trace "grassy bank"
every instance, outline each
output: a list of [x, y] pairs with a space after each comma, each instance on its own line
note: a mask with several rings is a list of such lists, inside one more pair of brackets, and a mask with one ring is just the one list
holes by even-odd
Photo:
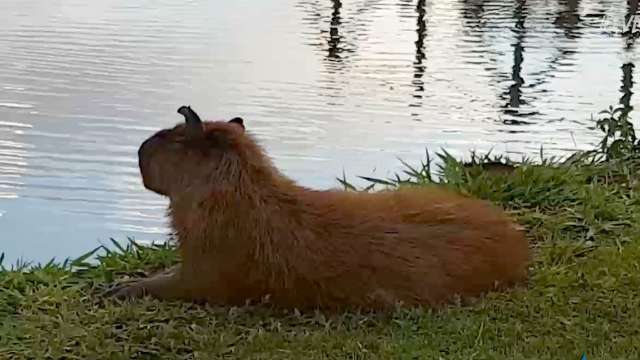
[[349, 314], [329, 316], [276, 311], [260, 308], [239, 308], [229, 309], [145, 300], [126, 303], [100, 300], [99, 295], [111, 281], [130, 276], [140, 276], [178, 261], [170, 245], [145, 247], [134, 244], [97, 249], [98, 263], [87, 264], [84, 257], [71, 262], [0, 271], [0, 359], [41, 359], [78, 358], [82, 359], [257, 358], [263, 359], [388, 358], [419, 359], [579, 359], [585, 352], [588, 359], [640, 359], [640, 198], [638, 194], [640, 161], [635, 136], [619, 131], [624, 122], [617, 113], [610, 116], [616, 122], [600, 123], [606, 136], [597, 152], [577, 155], [563, 162], [548, 160], [519, 163], [505, 171], [492, 171], [495, 159], [477, 158], [467, 166], [444, 154], [440, 154], [442, 167], [434, 169], [428, 161], [419, 168], [408, 166], [406, 173], [393, 179], [369, 179], [374, 183], [386, 186], [418, 186], [436, 181], [464, 192], [502, 204], [527, 230], [536, 253], [528, 286], [505, 293], [493, 293], [469, 306], [451, 306], [442, 311], [404, 310], [389, 315]]

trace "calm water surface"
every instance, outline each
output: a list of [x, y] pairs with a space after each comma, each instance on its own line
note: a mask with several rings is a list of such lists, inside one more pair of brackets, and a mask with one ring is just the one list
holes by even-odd
[[590, 147], [598, 139], [589, 116], [610, 105], [638, 106], [638, 98], [633, 93], [637, 49], [620, 26], [601, 27], [604, 17], [619, 22], [637, 11], [638, 0], [478, 1], [450, 0], [265, 1], [145, 0], [0, 0], [0, 252], [5, 252], [10, 263], [19, 258], [38, 261], [77, 255], [112, 237], [121, 240], [131, 237], [141, 241], [166, 239], [165, 199], [144, 190], [140, 182], [136, 156], [137, 145], [156, 130], [182, 120], [175, 109], [189, 103], [204, 117], [221, 120], [240, 115], [286, 174], [314, 189], [334, 187], [340, 174], [386, 176], [400, 169], [397, 157], [412, 163], [423, 159], [425, 148], [444, 148], [461, 157], [471, 149], [507, 153], [513, 156], [536, 155], [542, 145], [549, 155]]

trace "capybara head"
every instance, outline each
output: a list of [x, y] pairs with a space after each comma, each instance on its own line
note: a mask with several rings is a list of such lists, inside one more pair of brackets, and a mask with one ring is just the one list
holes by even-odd
[[[198, 115], [188, 106], [181, 106], [177, 112], [185, 117], [185, 123], [179, 124], [170, 129], [162, 129], [143, 142], [138, 151], [139, 165], [144, 185], [148, 189], [163, 195], [170, 196], [174, 193], [183, 191], [192, 186], [202, 185], [222, 180], [226, 180], [235, 175], [232, 170], [240, 159], [238, 149], [242, 148], [241, 142], [246, 141], [243, 120], [239, 118], [235, 118], [229, 121], [202, 121]], [[218, 179], [220, 173], [225, 173], [227, 179]]]

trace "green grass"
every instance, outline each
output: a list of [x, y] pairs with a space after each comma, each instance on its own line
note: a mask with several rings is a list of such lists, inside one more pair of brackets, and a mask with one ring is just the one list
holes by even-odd
[[[529, 288], [492, 294], [468, 306], [452, 306], [443, 311], [405, 310], [388, 315], [349, 314], [325, 316], [319, 313], [302, 315], [295, 312], [278, 312], [260, 308], [227, 309], [145, 300], [128, 303], [101, 301], [97, 295], [103, 289], [104, 279], [118, 274], [121, 268], [126, 273], [154, 266], [173, 255], [168, 248], [145, 249], [111, 256], [97, 268], [77, 274], [52, 266], [26, 272], [6, 272], [2, 274], [0, 358], [56, 359], [65, 358], [98, 359], [163, 358], [287, 358], [291, 359], [396, 358], [416, 359], [435, 358], [478, 359], [497, 358], [520, 359], [578, 359], [581, 352], [587, 352], [590, 359], [635, 359], [640, 357], [640, 281], [639, 270], [640, 246], [635, 242], [621, 248], [609, 246], [544, 245], [540, 248]], [[130, 260], [138, 265], [127, 266]]]
[[[452, 305], [443, 310], [399, 310], [392, 314], [371, 314], [351, 313], [332, 315], [277, 311], [264, 308], [216, 308], [148, 299], [123, 303], [99, 297], [110, 282], [132, 276], [140, 276], [177, 262], [176, 253], [171, 245], [140, 246], [132, 242], [124, 246], [114, 242], [110, 249], [100, 248], [84, 257], [64, 263], [0, 270], [0, 359], [202, 359], [225, 358], [297, 359], [579, 359], [585, 352], [588, 359], [640, 359], [640, 174], [640, 158], [631, 147], [618, 143], [618, 149], [627, 149], [623, 155], [603, 150], [577, 155], [566, 161], [544, 160], [535, 164], [528, 160], [522, 161], [511, 175], [494, 175], [463, 164], [444, 153], [439, 155], [441, 165], [435, 170], [429, 160], [418, 168], [407, 166], [406, 172], [392, 179], [368, 179], [374, 184], [386, 186], [424, 186], [436, 182], [502, 205], [527, 229], [535, 254], [529, 285], [508, 292], [491, 294], [468, 305]], [[496, 158], [474, 157], [472, 164], [485, 163]], [[97, 261], [86, 262], [93, 255]]]

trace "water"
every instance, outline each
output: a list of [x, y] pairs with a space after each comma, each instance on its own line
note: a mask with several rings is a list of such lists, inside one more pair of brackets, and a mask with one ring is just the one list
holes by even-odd
[[538, 154], [542, 145], [546, 154], [565, 154], [572, 150], [590, 148], [598, 139], [589, 116], [614, 103], [636, 108], [638, 100], [633, 91], [637, 49], [620, 28], [601, 29], [603, 18], [619, 20], [636, 12], [638, 0], [570, 0], [548, 1], [501, 0], [485, 1], [362, 0], [350, 2], [301, 0], [263, 1], [104, 0], [99, 2], [72, 0], [0, 0], [0, 251], [6, 252], [8, 263], [20, 258], [38, 261], [76, 256], [113, 237], [122, 240], [129, 236], [141, 241], [166, 239], [165, 199], [142, 189], [137, 168], [137, 145], [156, 130], [182, 120], [175, 110], [182, 104], [191, 104], [204, 118], [225, 119], [240, 115], [284, 172], [305, 185], [320, 189], [336, 186], [335, 177], [341, 174], [387, 176], [400, 169], [398, 157], [412, 163], [423, 159], [425, 149], [445, 148], [461, 157], [472, 149], [520, 156]]

